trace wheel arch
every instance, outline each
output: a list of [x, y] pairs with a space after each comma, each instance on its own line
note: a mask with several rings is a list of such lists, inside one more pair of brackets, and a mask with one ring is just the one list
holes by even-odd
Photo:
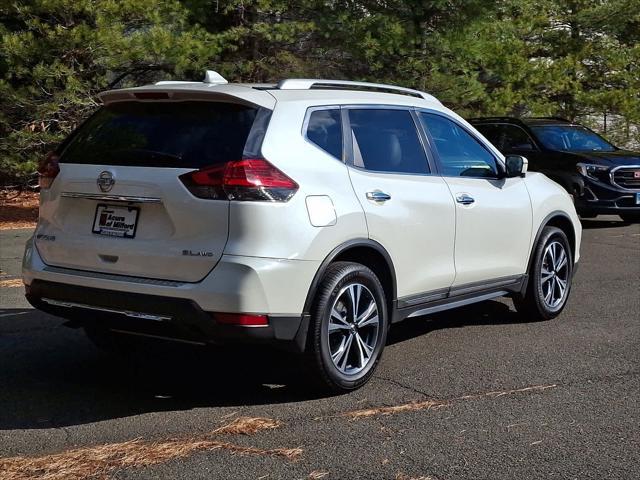
[[536, 249], [541, 235], [544, 228], [548, 226], [553, 226], [562, 230], [567, 236], [571, 250], [572, 262], [575, 262], [576, 244], [576, 232], [572, 221], [567, 213], [558, 210], [550, 213], [541, 222], [531, 247], [527, 267], [527, 272], [530, 272], [532, 261], [533, 263], [535, 249]]
[[303, 312], [304, 316], [310, 314], [311, 308], [317, 289], [328, 266], [335, 261], [351, 261], [363, 264], [372, 270], [377, 274], [384, 288], [389, 310], [388, 314], [391, 315], [397, 298], [397, 289], [395, 269], [390, 255], [382, 245], [370, 239], [354, 239], [340, 245], [330, 252], [321, 264], [313, 279], [306, 298]]

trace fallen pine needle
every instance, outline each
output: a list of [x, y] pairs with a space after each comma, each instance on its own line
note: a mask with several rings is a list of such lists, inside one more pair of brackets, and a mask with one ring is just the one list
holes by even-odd
[[302, 453], [301, 448], [286, 448], [264, 449], [249, 447], [211, 439], [211, 435], [230, 434], [253, 434], [261, 430], [276, 428], [281, 425], [278, 421], [261, 418], [239, 418], [230, 424], [220, 428], [203, 437], [175, 438], [152, 442], [136, 439], [125, 442], [78, 448], [59, 453], [37, 457], [20, 457], [0, 458], [0, 478], [7, 480], [26, 480], [30, 479], [53, 480], [107, 479], [117, 469], [145, 467], [188, 456], [199, 451], [222, 450], [241, 455], [254, 455], [279, 457], [291, 460], [298, 458]]
[[22, 287], [23, 283], [21, 279], [3, 279], [1, 280], [0, 281], [0, 288], [13, 288]]
[[337, 415], [340, 417], [347, 417], [353, 420], [363, 418], [380, 415], [388, 415], [405, 412], [436, 409], [449, 406], [453, 403], [465, 400], [477, 399], [485, 397], [492, 397], [494, 398], [521, 393], [537, 391], [542, 391], [557, 387], [556, 383], [549, 385], [541, 385], [533, 386], [517, 389], [501, 391], [495, 391], [477, 394], [467, 395], [448, 400], [431, 400], [415, 402], [392, 406], [376, 407], [351, 411]]

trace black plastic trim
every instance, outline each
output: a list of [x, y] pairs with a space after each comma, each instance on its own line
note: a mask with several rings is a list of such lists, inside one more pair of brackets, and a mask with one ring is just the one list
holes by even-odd
[[[518, 275], [514, 276], [503, 277], [487, 281], [475, 282], [445, 289], [441, 289], [421, 294], [398, 299], [398, 308], [396, 308], [393, 316], [392, 323], [396, 323], [403, 320], [421, 310], [429, 310], [438, 311], [459, 306], [460, 302], [467, 304], [485, 300], [486, 296], [494, 293], [498, 294], [521, 293], [523, 286], [527, 280], [527, 275]], [[425, 301], [417, 301], [423, 299]]]
[[383, 256], [391, 273], [392, 287], [392, 299], [387, 299], [395, 303], [397, 297], [396, 276], [394, 266], [390, 256], [383, 246], [373, 240], [363, 238], [359, 239], [355, 239], [345, 242], [332, 250], [321, 264], [310, 286], [304, 306], [303, 315], [310, 314], [311, 307], [319, 284], [327, 268], [339, 255], [352, 248], [357, 247], [367, 247], [372, 248]]
[[[100, 325], [109, 329], [141, 335], [145, 335], [198, 343], [265, 343], [296, 351], [298, 345], [296, 339], [302, 323], [302, 316], [268, 316], [269, 324], [265, 326], [250, 327], [218, 324], [215, 320], [215, 315], [203, 310], [193, 300], [93, 288], [40, 280], [34, 280], [28, 288], [27, 299], [35, 308], [72, 321], [70, 326]], [[43, 298], [107, 308], [112, 311], [104, 312], [74, 307], [58, 306], [46, 303]], [[113, 310], [119, 310], [153, 314], [169, 318], [163, 321], [132, 318], [124, 314], [114, 313]]]

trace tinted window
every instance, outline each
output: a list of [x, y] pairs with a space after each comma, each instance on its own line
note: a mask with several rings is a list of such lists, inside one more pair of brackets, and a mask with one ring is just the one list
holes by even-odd
[[452, 121], [439, 115], [424, 113], [420, 113], [419, 117], [433, 139], [444, 175], [451, 176], [494, 177], [499, 173], [495, 157], [464, 129]]
[[479, 125], [474, 125], [475, 128], [497, 148], [500, 149], [502, 148], [501, 137], [501, 130], [499, 125], [491, 124], [483, 124]]
[[553, 125], [549, 126], [535, 126], [530, 128], [545, 147], [553, 150], [574, 151], [613, 151], [617, 149], [601, 137], [593, 132], [583, 127], [568, 125]]
[[342, 159], [342, 130], [340, 110], [337, 109], [314, 110], [310, 115], [306, 134], [308, 139], [319, 147], [338, 159]]
[[[61, 162], [70, 163], [168, 167], [191, 167], [196, 168], [241, 159], [258, 109], [232, 104], [208, 102], [122, 102], [105, 106], [86, 122], [72, 139], [62, 154]], [[251, 143], [256, 144], [255, 137]]]
[[513, 125], [501, 124], [502, 136], [501, 148], [507, 150], [534, 150], [535, 147], [530, 137], [522, 128]]
[[405, 110], [383, 109], [354, 109], [349, 111], [349, 116], [352, 132], [355, 165], [372, 171], [423, 174], [429, 173], [429, 169], [427, 159], [410, 112]]

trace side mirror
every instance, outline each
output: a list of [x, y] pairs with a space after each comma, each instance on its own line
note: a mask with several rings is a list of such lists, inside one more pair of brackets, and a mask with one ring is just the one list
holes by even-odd
[[520, 177], [524, 177], [527, 171], [528, 165], [528, 161], [526, 157], [519, 155], [507, 155], [505, 159], [505, 164], [506, 168], [505, 177], [507, 178]]

